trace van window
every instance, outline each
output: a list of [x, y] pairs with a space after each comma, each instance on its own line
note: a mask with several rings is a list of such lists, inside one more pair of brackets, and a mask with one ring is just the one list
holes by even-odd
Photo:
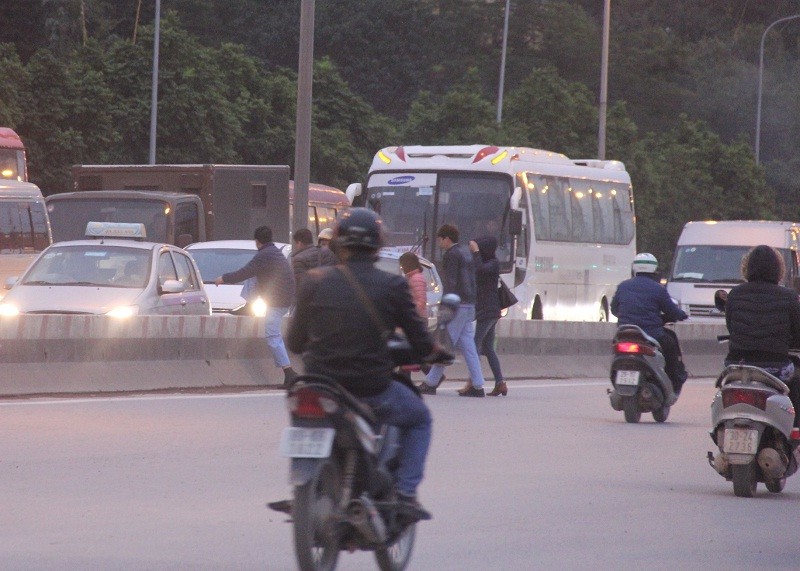
[[0, 201], [0, 253], [30, 253], [42, 251], [49, 245], [46, 210], [43, 203], [39, 202], [13, 201]]

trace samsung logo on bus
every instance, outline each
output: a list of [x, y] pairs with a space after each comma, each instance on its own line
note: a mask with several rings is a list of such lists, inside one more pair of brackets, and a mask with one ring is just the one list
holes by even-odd
[[388, 183], [390, 185], [401, 185], [406, 184], [415, 180], [415, 177], [406, 175], [407, 176], [400, 176], [389, 180]]

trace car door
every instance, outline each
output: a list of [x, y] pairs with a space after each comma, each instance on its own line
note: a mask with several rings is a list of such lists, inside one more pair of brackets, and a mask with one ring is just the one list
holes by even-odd
[[154, 304], [154, 308], [153, 313], [167, 315], [182, 315], [186, 313], [183, 297], [183, 292], [169, 293], [162, 290], [163, 286], [168, 280], [177, 281], [179, 280], [177, 269], [169, 249], [165, 248], [160, 251], [158, 259], [158, 281], [156, 294], [158, 297]]
[[171, 251], [177, 273], [178, 279], [183, 285], [184, 289], [182, 293], [182, 306], [184, 314], [199, 315], [211, 315], [210, 303], [195, 265], [187, 254], [176, 250]]

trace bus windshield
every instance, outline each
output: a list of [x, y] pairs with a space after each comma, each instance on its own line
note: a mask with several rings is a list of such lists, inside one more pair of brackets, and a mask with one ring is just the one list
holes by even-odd
[[[669, 281], [678, 282], [735, 283], [740, 283], [744, 281], [741, 269], [742, 259], [751, 248], [750, 246], [728, 246], [708, 245], [696, 246], [688, 245], [678, 247]], [[793, 263], [791, 249], [778, 249], [785, 261], [787, 270], [787, 283], [791, 283]]]
[[511, 238], [508, 232], [508, 218], [513, 179], [509, 175], [486, 173], [404, 173], [374, 173], [369, 180], [367, 191], [367, 206], [382, 216], [388, 247], [416, 248], [422, 256], [436, 263], [441, 262], [442, 252], [437, 250], [436, 231], [443, 223], [454, 224], [460, 231], [460, 242], [464, 243], [482, 236], [494, 236], [498, 244], [497, 256], [503, 269], [511, 271]]
[[7, 254], [16, 254], [40, 252], [49, 245], [49, 240], [45, 207], [43, 202], [18, 201], [10, 200], [1, 200], [0, 205], [0, 253]]
[[96, 198], [97, 199], [82, 198], [74, 200], [53, 200], [48, 203], [48, 207], [53, 237], [53, 242], [85, 239], [86, 224], [91, 221], [141, 223], [145, 224], [147, 242], [168, 242], [167, 214], [170, 210], [169, 204], [161, 200], [128, 200]]

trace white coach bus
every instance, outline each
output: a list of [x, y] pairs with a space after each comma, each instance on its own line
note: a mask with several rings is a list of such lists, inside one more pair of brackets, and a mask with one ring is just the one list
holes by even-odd
[[438, 264], [442, 259], [434, 233], [442, 223], [457, 225], [463, 242], [485, 235], [496, 236], [502, 277], [520, 301], [509, 310], [509, 316], [521, 319], [575, 320], [582, 321], [610, 320], [609, 304], [618, 283], [630, 276], [630, 265], [636, 253], [634, 209], [630, 178], [621, 161], [572, 160], [561, 154], [528, 148], [473, 145], [469, 146], [423, 146], [391, 147], [380, 150], [373, 160], [365, 186], [359, 183], [349, 185], [347, 195], [355, 205], [364, 205], [378, 212], [384, 221], [388, 245], [400, 249], [411, 249]]

